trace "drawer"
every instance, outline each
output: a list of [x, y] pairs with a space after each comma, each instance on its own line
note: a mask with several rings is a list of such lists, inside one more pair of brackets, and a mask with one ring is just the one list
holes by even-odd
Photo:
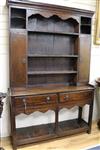
[[46, 95], [42, 95], [32, 96], [27, 96], [21, 97], [23, 96], [19, 97], [15, 97], [14, 101], [15, 105], [15, 107], [31, 107], [39, 105], [52, 104], [56, 103], [57, 99], [57, 95], [55, 94], [50, 94]]
[[93, 97], [93, 92], [91, 91], [80, 91], [76, 92], [62, 93], [61, 92], [60, 97], [59, 101], [62, 102], [73, 101], [77, 102], [75, 101], [90, 101]]

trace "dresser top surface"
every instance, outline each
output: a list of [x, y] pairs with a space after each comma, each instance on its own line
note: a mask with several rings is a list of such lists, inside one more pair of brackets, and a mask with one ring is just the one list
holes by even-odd
[[40, 87], [34, 87], [30, 88], [32, 87], [28, 88], [12, 88], [11, 91], [11, 96], [17, 96], [26, 95], [30, 95], [45, 94], [53, 93], [66, 92], [71, 92], [78, 91], [89, 90], [93, 90], [94, 88], [94, 87], [89, 85], [85, 86], [64, 86], [66, 85], [61, 86], [57, 85], [59, 86], [51, 86], [47, 87], [47, 86], [42, 87], [44, 86]]

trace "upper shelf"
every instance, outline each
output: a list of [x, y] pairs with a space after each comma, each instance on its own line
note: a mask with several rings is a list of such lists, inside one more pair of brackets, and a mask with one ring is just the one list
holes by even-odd
[[11, 28], [21, 29], [25, 29], [30, 32], [42, 33], [49, 34], [57, 34], [66, 35], [75, 36], [79, 35], [79, 30], [81, 34], [91, 34], [91, 17], [83, 16], [78, 17], [75, 15], [69, 14], [71, 15], [64, 16], [64, 14], [61, 15], [61, 14], [53, 12], [46, 13], [46, 14], [37, 10], [33, 11], [32, 9], [25, 10], [27, 9], [21, 8], [13, 8], [12, 6], [11, 11], [11, 18], [10, 22]]
[[46, 74], [44, 75], [48, 74], [46, 75], [51, 74], [77, 74], [77, 71], [72, 70], [68, 71], [64, 70], [66, 71], [28, 71], [28, 75], [43, 75]]
[[11, 28], [15, 28], [24, 29], [26, 28], [26, 10], [24, 9], [15, 8], [11, 8], [11, 21], [10, 25], [11, 23]]
[[58, 31], [60, 32], [56, 31], [52, 32], [54, 31], [44, 31], [40, 30], [42, 31], [36, 30], [28, 30], [28, 32], [39, 33], [48, 34], [52, 34], [65, 35], [74, 36], [78, 36], [79, 34], [80, 33], [69, 32], [65, 31], [67, 32], [62, 32]]
[[84, 34], [91, 34], [91, 19], [92, 18], [88, 17], [81, 16], [80, 30], [81, 33]]
[[34, 58], [38, 57], [36, 58], [41, 57], [61, 57], [68, 58], [66, 57], [71, 58], [78, 58], [78, 55], [38, 55], [32, 54], [28, 54], [28, 57], [33, 57], [31, 58], [36, 57]]
[[82, 15], [81, 20], [81, 24], [85, 24], [83, 25], [87, 24], [85, 25], [91, 25], [91, 18], [89, 17], [83, 17]]
[[32, 13], [32, 15], [28, 17], [28, 27], [27, 27], [29, 31], [38, 31], [51, 32], [55, 32], [59, 33], [57, 32], [61, 33], [60, 32], [64, 33], [68, 32], [75, 33], [79, 33], [79, 23], [75, 18], [69, 17], [69, 18], [64, 20], [59, 17], [60, 16], [54, 15], [50, 16], [49, 18], [45, 18], [45, 17], [39, 14], [35, 14], [33, 15]]

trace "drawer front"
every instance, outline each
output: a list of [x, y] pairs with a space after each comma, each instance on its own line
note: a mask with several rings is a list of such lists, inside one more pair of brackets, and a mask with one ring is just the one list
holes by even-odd
[[80, 91], [82, 92], [78, 91], [80, 92], [75, 92], [65, 93], [61, 93], [60, 96], [60, 102], [63, 102], [76, 101], [74, 102], [79, 101], [90, 101], [93, 97], [93, 92], [91, 91]]
[[49, 104], [53, 104], [56, 103], [57, 99], [57, 95], [55, 94], [49, 94], [47, 95], [30, 96], [20, 97], [15, 97], [15, 106], [18, 107], [27, 107], [25, 106], [30, 107], [31, 107], [39, 105]]

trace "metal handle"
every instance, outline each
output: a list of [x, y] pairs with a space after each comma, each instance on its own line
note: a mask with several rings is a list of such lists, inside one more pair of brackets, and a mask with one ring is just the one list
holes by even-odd
[[46, 99], [48, 103], [51, 99], [48, 95], [46, 98]]
[[64, 95], [64, 100], [68, 100], [69, 96], [67, 94], [65, 97]]
[[26, 112], [27, 107], [27, 103], [25, 97], [23, 100], [25, 110]]
[[26, 58], [23, 58], [22, 61], [23, 64], [26, 64]]

